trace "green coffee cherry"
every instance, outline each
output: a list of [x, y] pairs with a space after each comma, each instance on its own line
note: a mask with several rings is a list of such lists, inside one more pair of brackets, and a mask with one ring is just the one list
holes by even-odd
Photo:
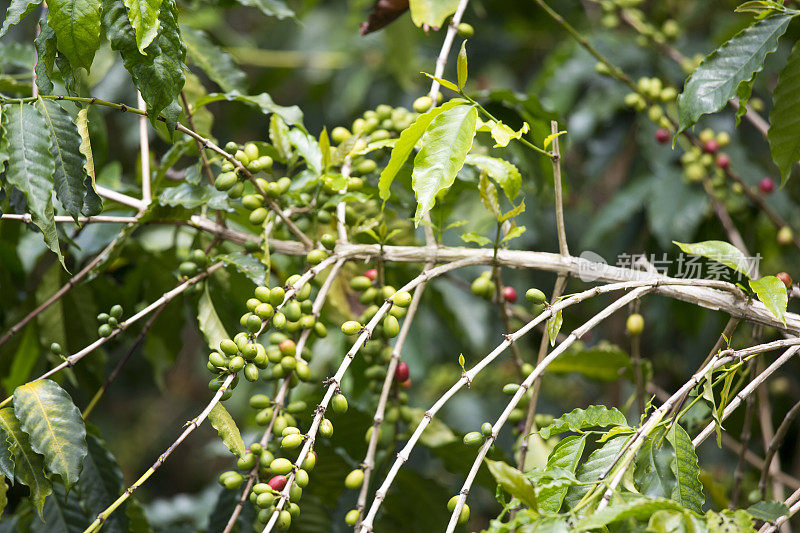
[[98, 329], [98, 335], [101, 337], [106, 337], [110, 336], [113, 332], [113, 328], [108, 324], [102, 324]]
[[519, 388], [519, 384], [515, 383], [508, 383], [502, 389], [504, 394], [508, 395], [512, 395], [516, 393]]
[[117, 304], [117, 305], [112, 306], [109, 312], [110, 317], [112, 317], [116, 319], [120, 319], [123, 313], [123, 309], [121, 305]]
[[354, 526], [357, 522], [359, 518], [359, 513], [358, 509], [352, 509], [345, 515], [345, 523], [350, 526]]
[[307, 261], [312, 265], [316, 265], [320, 263], [328, 257], [327, 251], [322, 249], [314, 249], [308, 253], [307, 257]]
[[247, 320], [246, 328], [252, 333], [257, 333], [261, 329], [262, 325], [262, 319], [255, 315], [250, 315]]
[[285, 298], [285, 292], [283, 287], [275, 287], [270, 290], [270, 294], [269, 303], [276, 307], [282, 304]]
[[384, 318], [383, 323], [384, 335], [388, 338], [392, 338], [398, 335], [400, 330], [400, 326], [397, 318], [391, 315], [389, 315]]
[[[470, 512], [469, 506], [465, 502], [460, 512], [458, 520], [458, 524], [463, 524], [469, 520]], [[455, 509], [459, 496], [453, 496], [449, 501], [447, 505], [448, 511], [453, 512]]]
[[292, 414], [296, 414], [301, 413], [307, 410], [307, 405], [305, 401], [301, 400], [297, 400], [289, 403], [286, 407], [286, 412]]
[[246, 363], [243, 357], [239, 356], [234, 356], [228, 364], [228, 367], [231, 372], [237, 372], [243, 369]]
[[480, 432], [474, 431], [476, 432], [471, 432], [466, 434], [463, 439], [464, 444], [468, 446], [475, 446], [480, 445], [483, 441], [483, 436]]
[[97, 321], [103, 323], [107, 323], [110, 318], [110, 315], [106, 313], [101, 313], [97, 315]]
[[216, 177], [214, 185], [216, 189], [220, 191], [227, 191], [233, 188], [237, 184], [238, 178], [234, 172], [223, 172]]
[[336, 236], [326, 233], [321, 236], [320, 239], [321, 244], [328, 250], [333, 250], [336, 245]]
[[546, 296], [542, 291], [536, 288], [531, 288], [526, 291], [526, 297], [528, 301], [535, 304], [539, 304], [545, 302]]
[[265, 408], [260, 411], [256, 414], [255, 419], [256, 424], [260, 426], [264, 426], [268, 425], [273, 416], [273, 410], [270, 408]]
[[237, 355], [239, 352], [239, 348], [233, 340], [229, 339], [223, 339], [220, 343], [220, 350], [224, 353], [228, 355]]
[[345, 479], [345, 485], [347, 489], [353, 490], [358, 489], [362, 484], [364, 480], [364, 474], [363, 470], [359, 469], [355, 469], [348, 474]]
[[302, 464], [303, 470], [310, 471], [314, 469], [316, 462], [317, 457], [316, 452], [310, 451], [304, 460]]
[[243, 477], [237, 472], [231, 471], [222, 473], [219, 478], [219, 482], [227, 489], [235, 489], [239, 487], [243, 481]]
[[343, 324], [341, 328], [342, 332], [346, 335], [354, 335], [358, 333], [362, 329], [362, 325], [358, 322], [354, 321], [348, 321]]
[[63, 349], [59, 343], [53, 342], [50, 346], [50, 350], [53, 354], [58, 355], [64, 354], [63, 353]]
[[372, 280], [365, 276], [356, 276], [350, 280], [350, 285], [353, 290], [360, 291], [364, 291], [372, 287]]
[[301, 445], [304, 439], [303, 435], [297, 434], [291, 434], [282, 438], [281, 443], [281, 448], [286, 449], [293, 449]]
[[179, 271], [182, 276], [188, 277], [194, 275], [197, 271], [197, 265], [193, 262], [188, 261], [182, 262], [179, 266]]
[[280, 530], [286, 530], [290, 527], [292, 518], [288, 510], [281, 510], [278, 516], [276, 523], [276, 527]]
[[249, 403], [252, 408], [259, 409], [263, 409], [268, 407], [272, 405], [272, 402], [268, 395], [262, 394], [256, 394], [250, 397]]
[[293, 466], [291, 460], [284, 458], [275, 458], [270, 464], [270, 469], [274, 474], [281, 475], [286, 475], [291, 471]]
[[[257, 506], [262, 509], [266, 509], [270, 507], [275, 502], [275, 497], [272, 493], [268, 492], [263, 492], [257, 495], [256, 502]], [[261, 484], [264, 485], [269, 486], [265, 484]]]
[[427, 111], [431, 108], [433, 102], [430, 96], [421, 96], [414, 101], [413, 106], [414, 111], [419, 113], [423, 113]]
[[643, 332], [644, 326], [644, 320], [642, 316], [638, 313], [632, 313], [627, 319], [626, 324], [626, 328], [629, 334], [633, 336], [638, 336]]
[[487, 437], [491, 435], [493, 430], [491, 423], [487, 422], [486, 422], [482, 424], [481, 429], [481, 433], [485, 436]]
[[397, 305], [403, 308], [407, 307], [411, 304], [412, 296], [408, 291], [400, 291], [395, 293], [391, 299]]
[[330, 438], [333, 434], [334, 428], [332, 422], [326, 418], [323, 418], [320, 424], [319, 428], [319, 432], [322, 437], [326, 438]]
[[335, 144], [340, 144], [352, 136], [352, 135], [348, 129], [340, 126], [334, 128], [331, 132], [331, 139]]
[[346, 397], [342, 394], [338, 393], [332, 398], [331, 403], [333, 409], [335, 413], [340, 414], [345, 413], [348, 409], [348, 403]]
[[250, 213], [249, 222], [254, 225], [261, 225], [266, 219], [269, 213], [267, 209], [263, 207], [258, 207]]
[[464, 38], [471, 38], [474, 34], [474, 28], [470, 24], [461, 22], [457, 27], [457, 32], [459, 37]]
[[254, 382], [258, 380], [259, 374], [259, 370], [257, 366], [252, 363], [248, 363], [244, 369], [244, 375], [246, 379], [250, 382]]

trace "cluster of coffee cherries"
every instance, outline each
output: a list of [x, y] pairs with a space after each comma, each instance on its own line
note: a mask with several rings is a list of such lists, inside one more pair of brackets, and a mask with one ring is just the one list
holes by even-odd
[[[730, 157], [720, 149], [727, 147], [730, 142], [730, 135], [724, 131], [716, 133], [708, 128], [701, 131], [698, 138], [703, 147], [693, 146], [680, 157], [684, 170], [684, 175], [687, 181], [695, 183], [710, 177], [712, 185], [723, 187], [726, 181], [724, 173], [730, 166]], [[734, 192], [741, 193], [741, 189], [735, 188]], [[656, 140], [661, 141], [657, 134]]]
[[632, 92], [627, 94], [624, 99], [625, 104], [630, 107], [639, 112], [647, 111], [648, 118], [658, 125], [661, 129], [671, 130], [672, 124], [665, 112], [664, 108], [661, 103], [667, 104], [675, 102], [678, 94], [674, 87], [665, 85], [661, 79], [656, 77], [642, 77], [637, 82], [637, 87], [640, 92]]
[[658, 26], [647, 21], [644, 13], [638, 7], [642, 4], [642, 0], [601, 0], [599, 4], [603, 13], [601, 20], [603, 26], [610, 29], [616, 28], [620, 23], [620, 15], [625, 16], [640, 34], [637, 38], [637, 44], [644, 47], [651, 40], [657, 43], [662, 44], [675, 39], [680, 35], [680, 25], [673, 19], [668, 19]]
[[[274, 180], [271, 171], [274, 162], [271, 156], [261, 152], [268, 150], [269, 144], [249, 142], [243, 145], [232, 142], [228, 142], [224, 148], [249, 171], [257, 176], [256, 181], [263, 191], [270, 197], [277, 197], [286, 192], [291, 184], [290, 178], [283, 177]], [[245, 176], [233, 162], [225, 160], [222, 164], [222, 171], [217, 177], [214, 184], [217, 189], [226, 192], [231, 199], [242, 198], [244, 206], [251, 211], [250, 220], [252, 224], [261, 224], [269, 213], [264, 206], [264, 198], [259, 195], [249, 194], [245, 197]]]
[[119, 321], [121, 318], [123, 313], [123, 309], [121, 305], [117, 304], [117, 305], [112, 306], [108, 312], [104, 312], [97, 315], [97, 321], [101, 324], [98, 328], [98, 335], [101, 337], [107, 337], [111, 335], [115, 329], [119, 328]]
[[203, 250], [199, 249], [195, 249], [190, 251], [185, 261], [181, 262], [178, 268], [180, 276], [183, 278], [187, 278], [195, 275], [202, 269], [208, 266], [209, 262], [209, 258]]

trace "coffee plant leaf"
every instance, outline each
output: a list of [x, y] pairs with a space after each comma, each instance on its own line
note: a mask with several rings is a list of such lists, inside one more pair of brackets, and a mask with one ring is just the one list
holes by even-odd
[[662, 437], [665, 431], [661, 430], [646, 439], [635, 457], [634, 481], [640, 493], [645, 496], [652, 498], [671, 498], [673, 493], [677, 488], [677, 482], [672, 467], [675, 460], [675, 452], [670, 441]]
[[439, 83], [443, 87], [457, 93], [461, 93], [459, 87], [454, 83], [446, 79], [434, 76], [426, 72], [422, 72], [422, 74], [435, 81]]
[[687, 509], [697, 513], [701, 513], [705, 498], [702, 485], [698, 476], [700, 469], [698, 458], [690, 437], [684, 428], [676, 423], [667, 434], [667, 438], [672, 445], [675, 457], [672, 467], [676, 482], [671, 498], [680, 503]]
[[177, 23], [177, 8], [173, 0], [163, 0], [159, 14], [160, 29], [156, 37], [145, 50], [146, 54], [140, 53], [136, 39], [135, 31], [129, 21], [126, 7], [123, 0], [102, 0], [103, 26], [112, 48], [121, 54], [125, 69], [131, 74], [134, 84], [140, 92], [147, 105], [148, 116], [154, 125], [158, 122], [157, 118], [164, 110], [168, 131], [174, 131], [178, 115], [172, 105], [185, 84], [184, 65], [186, 52]]
[[9, 149], [9, 161], [5, 176], [8, 183], [14, 186], [25, 196], [34, 224], [41, 230], [46, 246], [56, 253], [63, 266], [63, 256], [60, 249], [54, 218], [54, 208], [51, 197], [52, 185], [51, 179], [55, 171], [55, 162], [50, 150], [51, 142], [47, 135], [47, 125], [45, 119], [33, 105], [13, 104], [5, 108], [4, 128]]
[[[409, 524], [413, 524], [420, 531], [438, 531], [445, 530], [450, 514], [444, 504], [450, 496], [448, 490], [439, 480], [424, 476], [413, 470], [401, 468], [394, 483], [395, 489], [388, 493], [381, 518], [375, 524], [374, 530], [389, 533], [405, 533], [409, 531]], [[408, 494], [415, 494], [414, 498], [407, 497]]]
[[11, 443], [9, 442], [4, 430], [0, 427], [0, 475], [7, 477], [12, 484], [14, 480], [14, 460], [11, 448]]
[[131, 25], [134, 28], [137, 47], [141, 54], [146, 55], [146, 49], [158, 34], [159, 26], [159, 15], [162, 3], [162, 0], [123, 0], [128, 11], [128, 15]]
[[[2, 516], [4, 510], [8, 502], [7, 497], [8, 486], [5, 481], [6, 476], [0, 473], [0, 516]], [[9, 480], [13, 482], [13, 477]]]
[[733, 511], [726, 509], [720, 512], [716, 512], [709, 510], [706, 514], [706, 523], [709, 533], [725, 533], [733, 531], [740, 533], [755, 533], [755, 529], [751, 515], [747, 511], [740, 509]]
[[100, 0], [49, 0], [47, 22], [54, 29], [57, 40], [58, 50], [74, 67], [82, 67], [89, 71], [93, 61], [95, 53], [99, 47], [101, 39], [101, 29]]
[[767, 522], [774, 522], [782, 516], [787, 516], [789, 513], [789, 508], [785, 503], [772, 500], [770, 501], [760, 501], [750, 506], [746, 510], [753, 518]]
[[14, 354], [10, 368], [4, 377], [0, 381], [5, 390], [13, 390], [18, 386], [27, 382], [33, 369], [37, 362], [39, 357], [39, 344], [38, 333], [35, 325], [32, 324], [26, 327], [21, 340]]
[[76, 492], [66, 492], [63, 485], [56, 482], [53, 486], [53, 493], [46, 498], [44, 505], [42, 521], [34, 520], [31, 526], [32, 533], [81, 533], [90, 521], [81, 506]]
[[237, 0], [239, 4], [249, 7], [254, 7], [260, 10], [265, 15], [269, 17], [274, 17], [280, 20], [287, 18], [294, 18], [295, 14], [293, 10], [289, 8], [283, 0]]
[[740, 273], [749, 278], [751, 277], [752, 266], [749, 260], [744, 253], [734, 246], [726, 242], [721, 241], [712, 240], [694, 243], [684, 243], [673, 241], [683, 252], [693, 255], [704, 257], [722, 264]]
[[796, 103], [796, 96], [800, 91], [800, 43], [796, 43], [793, 48], [786, 64], [778, 76], [778, 81], [773, 94], [773, 106], [770, 112], [770, 127], [768, 131], [768, 139], [773, 160], [780, 170], [783, 184], [789, 179], [792, 167], [800, 158], [800, 112]]
[[551, 346], [554, 346], [555, 344], [563, 322], [562, 310], [560, 308], [553, 316], [548, 319], [547, 324], [547, 331]]
[[[86, 438], [88, 452], [84, 460], [82, 472], [76, 487], [79, 498], [87, 516], [96, 516], [114, 502], [124, 489], [122, 472], [113, 456], [107, 449], [101, 439], [89, 433]], [[115, 513], [108, 517], [104, 524], [103, 530], [117, 533], [124, 533], [129, 531], [129, 522], [123, 508], [120, 512]]]
[[[429, 448], [435, 448], [449, 444], [460, 440], [448, 425], [436, 418], [431, 418], [420, 438], [420, 442], [425, 446]], [[411, 421], [409, 425], [413, 431], [423, 419], [425, 415], [425, 410], [420, 408], [411, 408]]]
[[454, 13], [458, 4], [458, 0], [409, 0], [409, 6], [413, 23], [419, 27], [424, 25], [435, 28], [440, 28], [448, 16]]
[[[561, 469], [575, 473], [585, 448], [587, 435], [570, 435], [561, 440], [553, 449], [547, 460], [545, 472]], [[539, 508], [543, 513], [558, 513], [569, 487], [555, 487], [553, 488], [543, 488], [539, 490], [537, 497]]]
[[424, 135], [422, 140], [423, 146], [415, 157], [412, 175], [412, 185], [417, 201], [417, 207], [414, 220], [416, 226], [423, 217], [435, 204], [437, 195], [450, 188], [455, 179], [456, 175], [463, 165], [467, 154], [471, 148], [476, 129], [477, 115], [477, 107], [470, 105], [460, 105], [446, 110], [434, 118]]
[[537, 509], [538, 507], [536, 492], [533, 485], [522, 472], [502, 461], [493, 461], [489, 459], [483, 459], [488, 467], [490, 472], [498, 484], [508, 493], [519, 500], [532, 509]]
[[775, 276], [765, 276], [756, 280], [749, 280], [749, 285], [756, 293], [760, 301], [764, 304], [768, 311], [785, 324], [785, 315], [788, 303], [788, 296], [785, 283]]
[[85, 185], [85, 180], [87, 176], [85, 168], [86, 160], [81, 150], [82, 139], [76, 127], [68, 113], [56, 101], [39, 98], [36, 106], [45, 121], [51, 141], [51, 151], [55, 164], [55, 170], [53, 178], [57, 198], [66, 210], [76, 221], [83, 209], [86, 192]]
[[206, 339], [208, 345], [211, 350], [218, 350], [222, 340], [230, 338], [224, 326], [217, 313], [209, 293], [207, 284], [198, 301], [198, 312], [197, 316], [200, 329]]
[[265, 115], [274, 114], [280, 116], [287, 124], [291, 125], [300, 124], [303, 118], [303, 112], [296, 106], [282, 106], [275, 103], [269, 94], [265, 93], [261, 93], [256, 95], [248, 95], [240, 93], [237, 89], [224, 93], [211, 93], [198, 99], [195, 105], [201, 107], [214, 102], [222, 101], [237, 102], [256, 107]]
[[37, 6], [41, 4], [42, 0], [12, 0], [7, 8], [5, 17], [1, 28], [0, 29], [0, 37], [3, 37], [7, 33], [9, 29], [17, 24], [31, 13]]
[[244, 457], [245, 453], [245, 446], [238, 428], [235, 422], [229, 413], [222, 404], [218, 402], [209, 413], [208, 417], [211, 424], [216, 430], [223, 443], [230, 451], [239, 457]]
[[86, 430], [79, 411], [66, 391], [52, 380], [46, 379], [32, 382], [17, 388], [14, 392], [14, 412], [20, 422], [20, 426], [29, 436], [32, 449], [43, 456], [49, 470], [59, 476], [67, 489], [71, 488], [78, 480], [87, 451], [85, 436]]
[[481, 172], [478, 189], [480, 198], [484, 206], [488, 210], [499, 220], [501, 216], [499, 201], [496, 187], [489, 180], [486, 172]]
[[613, 504], [602, 510], [582, 520], [575, 524], [575, 529], [582, 530], [600, 528], [616, 522], [630, 519], [645, 520], [658, 511], [666, 510], [682, 512], [683, 508], [679, 503], [666, 499], [654, 499], [639, 498], [625, 503]]
[[323, 160], [322, 151], [318, 142], [314, 137], [302, 129], [296, 127], [291, 129], [288, 134], [288, 137], [297, 154], [301, 156], [305, 161], [309, 169], [314, 173], [314, 177], [320, 176], [323, 172]]
[[234, 91], [245, 92], [247, 79], [245, 74], [236, 64], [231, 55], [224, 51], [212, 41], [209, 35], [205, 32], [186, 25], [181, 25], [181, 33], [187, 48], [187, 56], [189, 61], [202, 69], [208, 76], [212, 80], [226, 92]]
[[103, 209], [103, 203], [95, 188], [95, 173], [94, 160], [89, 133], [88, 118], [89, 107], [80, 110], [75, 120], [75, 125], [81, 140], [79, 148], [80, 153], [84, 156], [85, 160], [84, 168], [85, 172], [84, 184], [85, 192], [84, 202], [82, 212], [84, 215], [91, 216], [97, 215], [101, 213]]
[[589, 348], [580, 343], [575, 343], [572, 348], [562, 354], [548, 366], [547, 373], [560, 374], [565, 374], [574, 372], [579, 373], [589, 379], [606, 382], [614, 382], [623, 377], [633, 379], [633, 364], [628, 354], [618, 346], [602, 342]]
[[40, 20], [40, 32], [34, 40], [34, 45], [38, 59], [34, 67], [36, 75], [36, 84], [40, 94], [53, 94], [54, 86], [51, 80], [56, 56], [57, 49], [56, 38], [54, 30], [47, 24], [46, 20]]
[[465, 242], [478, 244], [476, 245], [480, 246], [484, 246], [492, 242], [490, 238], [480, 235], [475, 232], [468, 232], [461, 235], [461, 240]]
[[251, 281], [257, 285], [264, 285], [267, 274], [264, 264], [252, 255], [241, 253], [243, 252], [231, 252], [233, 253], [216, 256], [216, 259], [222, 262], [227, 266], [233, 266], [238, 271], [248, 277]]
[[220, 211], [233, 211], [229, 204], [227, 195], [223, 192], [217, 190], [206, 184], [194, 185], [184, 182], [174, 187], [164, 188], [158, 198], [159, 203], [165, 206], [176, 207], [181, 207], [187, 209], [194, 209], [198, 207], [206, 205], [210, 208]]
[[551, 424], [540, 429], [539, 433], [542, 438], [547, 439], [554, 435], [557, 435], [568, 431], [577, 432], [594, 427], [627, 426], [627, 421], [622, 412], [612, 407], [610, 409], [603, 405], [591, 405], [585, 409], [577, 408], [570, 412], [554, 420]]
[[762, 69], [766, 56], [776, 50], [779, 38], [784, 34], [794, 14], [776, 14], [756, 21], [741, 31], [716, 50], [707, 56], [687, 80], [683, 92], [678, 99], [679, 115], [679, 133], [691, 126], [703, 115], [717, 112], [725, 106], [729, 100], [736, 96], [739, 85], [748, 82]]
[[31, 501], [41, 517], [45, 499], [52, 491], [52, 486], [44, 471], [44, 459], [31, 448], [29, 437], [22, 429], [12, 407], [0, 409], [0, 428], [5, 435], [5, 441], [10, 445], [15, 465], [14, 475], [17, 480], [30, 489]]
[[466, 102], [460, 99], [453, 99], [440, 106], [436, 107], [421, 115], [407, 128], [401, 132], [391, 152], [390, 159], [380, 176], [378, 186], [380, 197], [384, 202], [390, 198], [390, 185], [415, 148], [418, 142], [434, 119], [442, 113]]
[[505, 194], [510, 200], [514, 200], [518, 196], [521, 186], [521, 175], [516, 166], [509, 162], [502, 159], [485, 155], [471, 153], [466, 156], [465, 163], [488, 173], [489, 177], [493, 179], [502, 189]]

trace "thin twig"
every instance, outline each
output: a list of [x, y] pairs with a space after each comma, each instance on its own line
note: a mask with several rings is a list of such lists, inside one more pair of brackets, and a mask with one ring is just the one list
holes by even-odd
[[[734, 472], [729, 509], [735, 510], [738, 505], [739, 495], [742, 481], [744, 477], [744, 466], [749, 445], [752, 435], [753, 410], [754, 404], [754, 398], [752, 395], [747, 397], [745, 408], [743, 425], [740, 437], [741, 446], [737, 454], [737, 465]], [[756, 361], [752, 361], [748, 364], [749, 370], [749, 381], [752, 381], [756, 375]]]
[[761, 499], [766, 499], [766, 488], [769, 472], [773, 463], [772, 459], [775, 457], [778, 450], [787, 436], [789, 428], [800, 412], [800, 401], [798, 401], [789, 411], [785, 416], [770, 442], [765, 455], [764, 461], [765, 463], [762, 469], [759, 484], [759, 489], [761, 493]]
[[[150, 154], [147, 115], [140, 115], [139, 120], [139, 132], [141, 160], [142, 196], [142, 201], [145, 206], [149, 205], [152, 200], [151, 184], [150, 165]], [[137, 90], [137, 104], [140, 109], [146, 112], [146, 105], [142, 97], [141, 93]]]

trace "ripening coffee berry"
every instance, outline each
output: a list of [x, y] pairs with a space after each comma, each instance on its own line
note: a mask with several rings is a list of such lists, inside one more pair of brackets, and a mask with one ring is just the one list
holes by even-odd
[[291, 339], [285, 339], [280, 342], [278, 346], [280, 353], [284, 356], [294, 356], [296, 352], [296, 343]]
[[716, 157], [715, 162], [718, 167], [723, 170], [727, 170], [730, 166], [730, 158], [727, 154], [719, 153]]
[[334, 428], [332, 422], [326, 418], [323, 418], [319, 426], [319, 433], [322, 437], [326, 438], [330, 438], [333, 434]]
[[671, 136], [669, 130], [662, 128], [658, 128], [655, 133], [655, 140], [660, 144], [665, 144], [669, 141]]
[[364, 276], [368, 278], [372, 281], [376, 281], [374, 280], [377, 279], [377, 270], [375, 269], [368, 269], [364, 274]]
[[332, 398], [331, 403], [333, 409], [335, 413], [340, 414], [345, 413], [348, 409], [348, 403], [346, 397], [342, 394], [338, 393]]
[[792, 230], [789, 226], [784, 226], [778, 231], [776, 239], [779, 245], [786, 246], [792, 244], [794, 236]]
[[475, 432], [470, 432], [465, 435], [463, 439], [464, 444], [468, 446], [475, 446], [479, 445], [483, 442], [484, 436], [480, 432], [474, 431]]
[[404, 382], [409, 379], [410, 373], [409, 367], [407, 363], [403, 361], [398, 363], [395, 372], [395, 380], [400, 383]]
[[720, 149], [720, 145], [716, 139], [710, 139], [703, 144], [703, 151], [710, 154], [715, 154]]
[[344, 483], [346, 488], [353, 490], [358, 489], [362, 485], [364, 478], [364, 474], [363, 470], [359, 469], [355, 469], [348, 474], [345, 479]]
[[776, 274], [776, 277], [782, 281], [787, 288], [787, 289], [791, 287], [793, 282], [792, 278], [791, 277], [788, 273], [784, 272], [779, 272], [781, 273]]
[[760, 180], [759, 185], [759, 190], [764, 194], [769, 194], [775, 191], [775, 182], [769, 177], [765, 177]]
[[474, 28], [470, 24], [461, 22], [458, 26], [457, 31], [459, 37], [466, 38], [471, 38], [474, 34]]
[[627, 332], [631, 335], [635, 336], [639, 335], [643, 332], [644, 326], [644, 321], [642, 316], [638, 313], [633, 313], [627, 318], [626, 325]]
[[359, 513], [358, 509], [352, 509], [345, 515], [345, 523], [350, 526], [354, 526], [357, 522], [359, 517]]
[[517, 298], [517, 293], [514, 288], [506, 285], [503, 289], [503, 297], [505, 301], [512, 304], [516, 302]]
[[355, 321], [346, 321], [341, 327], [342, 332], [346, 335], [354, 335], [361, 331], [362, 326], [359, 322]]
[[[276, 475], [269, 480], [268, 484], [273, 490], [278, 491], [282, 491], [285, 486], [287, 482], [287, 478], [283, 475]], [[274, 471], [271, 466], [270, 469]], [[291, 468], [291, 462], [290, 464], [290, 470]]]

